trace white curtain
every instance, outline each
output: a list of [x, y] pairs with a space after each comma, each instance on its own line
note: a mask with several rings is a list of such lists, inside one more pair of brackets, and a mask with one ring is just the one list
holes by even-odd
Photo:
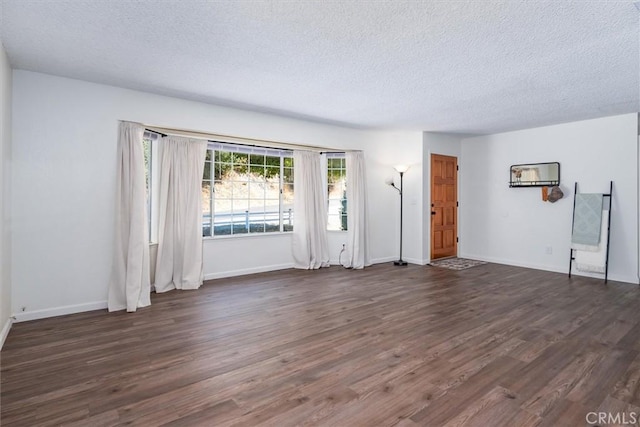
[[327, 208], [325, 204], [323, 176], [321, 164], [321, 156], [318, 152], [301, 151], [295, 150], [294, 155], [294, 216], [293, 239], [292, 245], [295, 268], [306, 269], [316, 269], [329, 266], [329, 254], [327, 238]]
[[176, 289], [198, 289], [203, 282], [202, 233], [202, 209], [201, 188], [207, 145], [207, 141], [173, 136], [161, 138], [159, 145], [160, 166], [159, 171], [159, 216], [158, 247], [155, 277], [155, 289], [158, 293]]
[[347, 267], [358, 269], [371, 265], [369, 250], [369, 241], [367, 199], [365, 164], [363, 152], [348, 152], [345, 154], [346, 160], [346, 170], [347, 224]]
[[146, 194], [143, 139], [144, 129], [141, 125], [127, 122], [120, 122], [117, 149], [116, 207], [115, 242], [114, 255], [108, 295], [108, 310], [113, 311], [125, 309], [131, 313], [139, 307], [150, 306], [150, 281], [149, 248]]

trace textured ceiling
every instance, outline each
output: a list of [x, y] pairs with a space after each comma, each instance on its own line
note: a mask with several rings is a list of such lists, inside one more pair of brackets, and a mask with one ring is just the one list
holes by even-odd
[[632, 0], [608, 1], [523, 0], [379, 1], [370, 0], [232, 1], [178, 0], [169, 1], [29, 0], [1, 0], [0, 36], [13, 67], [212, 103], [360, 127], [482, 134], [639, 111], [639, 12]]

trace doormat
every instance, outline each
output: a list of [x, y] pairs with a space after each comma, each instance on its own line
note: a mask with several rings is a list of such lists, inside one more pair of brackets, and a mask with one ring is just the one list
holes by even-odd
[[486, 264], [486, 262], [482, 261], [460, 258], [454, 257], [452, 258], [448, 258], [432, 261], [430, 265], [449, 269], [454, 270], [462, 270], [466, 269], [480, 265]]

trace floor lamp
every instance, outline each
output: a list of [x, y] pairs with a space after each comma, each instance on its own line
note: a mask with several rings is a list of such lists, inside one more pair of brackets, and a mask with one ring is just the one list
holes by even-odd
[[405, 165], [398, 165], [393, 168], [400, 174], [400, 187], [398, 188], [394, 183], [392, 179], [386, 182], [398, 191], [400, 196], [400, 243], [399, 248], [400, 252], [398, 261], [394, 261], [394, 265], [399, 266], [406, 266], [407, 262], [402, 259], [402, 251], [403, 229], [403, 176], [405, 172], [410, 168]]

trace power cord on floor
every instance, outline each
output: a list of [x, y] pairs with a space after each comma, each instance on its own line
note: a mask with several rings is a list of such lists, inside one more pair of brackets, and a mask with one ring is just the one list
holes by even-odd
[[346, 248], [346, 244], [343, 244], [342, 247], [342, 249], [339, 254], [339, 263], [343, 268], [347, 269], [351, 269], [351, 267], [346, 266], [342, 264], [341, 259], [341, 255], [342, 257], [343, 252], [345, 252]]

